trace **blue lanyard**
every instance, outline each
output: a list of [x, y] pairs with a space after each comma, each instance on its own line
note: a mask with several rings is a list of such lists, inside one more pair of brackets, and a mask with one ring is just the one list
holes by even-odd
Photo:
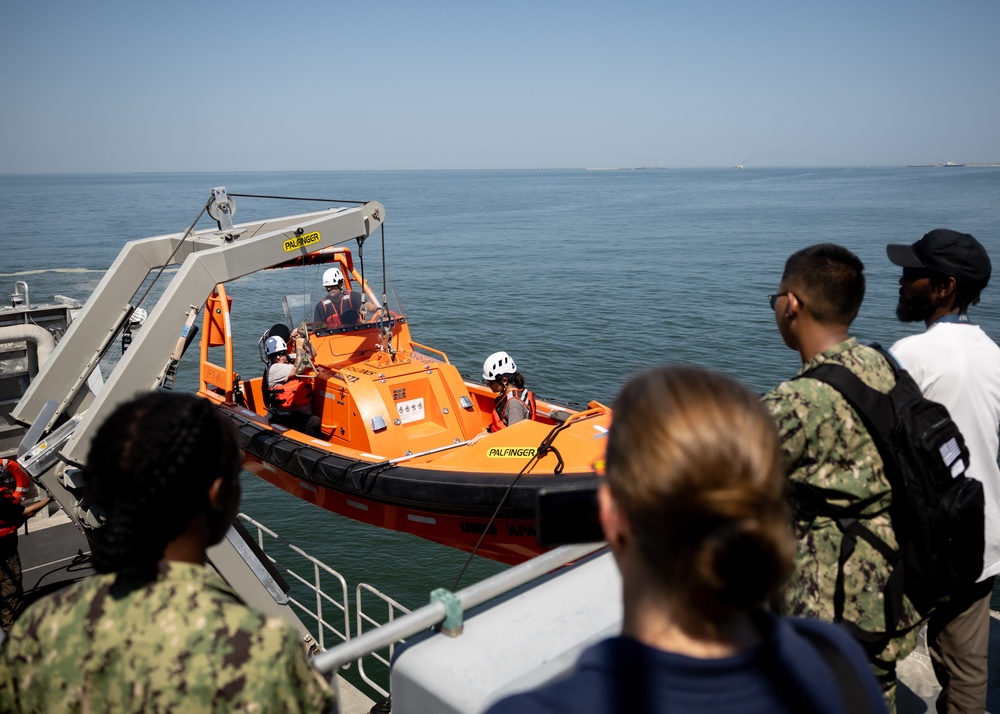
[[956, 313], [949, 313], [943, 316], [936, 321], [935, 324], [940, 323], [972, 324], [969, 319], [968, 313], [963, 311]]

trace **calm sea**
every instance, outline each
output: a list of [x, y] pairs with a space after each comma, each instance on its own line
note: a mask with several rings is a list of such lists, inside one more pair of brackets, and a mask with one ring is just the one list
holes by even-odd
[[[386, 206], [387, 279], [396, 285], [417, 340], [445, 351], [464, 374], [478, 374], [485, 356], [498, 349], [509, 350], [536, 393], [565, 400], [611, 402], [621, 384], [637, 369], [665, 363], [691, 363], [722, 370], [761, 392], [795, 373], [800, 361], [779, 339], [765, 295], [776, 290], [786, 256], [816, 242], [837, 242], [857, 253], [866, 265], [869, 291], [853, 332], [888, 344], [920, 329], [894, 320], [899, 271], [885, 257], [886, 242], [910, 243], [935, 226], [971, 232], [1000, 261], [1000, 168], [880, 169], [749, 169], [741, 170], [379, 172], [0, 176], [0, 285], [12, 290], [15, 279], [28, 280], [33, 302], [46, 301], [57, 293], [86, 299], [126, 240], [182, 231], [195, 219], [214, 185], [236, 193], [381, 201]], [[408, 536], [363, 526], [298, 501], [248, 475], [243, 510], [341, 571], [350, 584], [367, 581], [411, 608], [425, 604], [430, 589], [451, 585], [466, 555]], [[236, 358], [244, 375], [260, 373], [255, 340], [266, 327], [281, 319], [280, 295], [320, 289], [316, 270], [290, 278], [271, 272], [233, 285], [235, 328], [244, 349]], [[236, 221], [317, 210], [317, 205], [239, 198]], [[993, 285], [972, 315], [995, 338], [1000, 338], [1000, 286]], [[375, 240], [366, 245], [367, 277], [382, 285]], [[477, 558], [463, 585], [503, 567]], [[194, 350], [181, 370], [179, 388], [195, 388]]]

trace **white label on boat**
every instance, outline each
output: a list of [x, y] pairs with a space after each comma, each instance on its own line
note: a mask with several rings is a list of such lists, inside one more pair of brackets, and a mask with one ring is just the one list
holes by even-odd
[[430, 517], [420, 516], [412, 514], [407, 515], [408, 520], [416, 522], [434, 525], [436, 524], [436, 519]]
[[379, 460], [384, 460], [384, 457], [380, 455], [373, 454], [365, 452], [362, 452], [360, 456], [367, 457]]
[[264, 469], [269, 471], [273, 473], [277, 473], [277, 468], [272, 465], [266, 462], [262, 462], [262, 466]]
[[400, 422], [404, 424], [423, 420], [425, 415], [424, 408], [424, 398], [419, 398], [395, 403], [399, 416]]
[[348, 499], [346, 501], [347, 505], [364, 511], [368, 511], [368, 507], [366, 504]]
[[594, 425], [594, 428], [598, 431], [602, 433], [607, 433], [608, 429], [602, 426], [598, 425]]
[[312, 485], [302, 481], [299, 481], [299, 486], [306, 490], [310, 491], [317, 494], [317, 488]]

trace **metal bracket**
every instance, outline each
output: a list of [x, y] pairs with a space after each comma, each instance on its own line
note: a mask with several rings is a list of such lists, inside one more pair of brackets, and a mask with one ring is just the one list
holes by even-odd
[[49, 399], [44, 405], [30, 427], [23, 436], [18, 448], [17, 454], [17, 458], [21, 459], [25, 453], [37, 444], [42, 437], [46, 425], [58, 408], [58, 404], [54, 399]]
[[282, 605], [289, 603], [289, 598], [261, 561], [258, 556], [235, 528], [231, 526], [226, 533], [226, 538], [277, 604]]
[[59, 452], [65, 443], [72, 437], [83, 418], [85, 411], [74, 416], [44, 439], [25, 451], [19, 459], [19, 463], [32, 477], [36, 478], [53, 466], [58, 459]]
[[219, 231], [223, 233], [226, 242], [231, 242], [240, 236], [243, 231], [238, 231], [234, 229], [232, 218], [235, 213], [236, 207], [235, 201], [230, 198], [225, 187], [217, 187], [212, 189], [212, 195], [209, 201], [207, 209], [209, 214], [217, 223]]
[[176, 371], [180, 361], [193, 339], [198, 332], [198, 328], [194, 323], [201, 309], [195, 305], [191, 305], [188, 310], [186, 320], [174, 349], [164, 368], [154, 380], [153, 389], [159, 387], [172, 390], [176, 375]]
[[438, 588], [430, 593], [430, 603], [441, 603], [445, 609], [445, 619], [440, 625], [440, 630], [445, 636], [456, 637], [462, 633], [464, 627], [463, 620], [463, 613], [460, 600], [456, 594], [444, 588]]

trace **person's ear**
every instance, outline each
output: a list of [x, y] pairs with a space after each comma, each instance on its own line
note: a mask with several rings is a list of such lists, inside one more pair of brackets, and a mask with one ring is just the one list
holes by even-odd
[[220, 476], [215, 478], [210, 486], [208, 493], [208, 499], [210, 507], [213, 512], [220, 513], [225, 510], [226, 502], [228, 491], [224, 478]]
[[626, 516], [617, 503], [612, 494], [610, 488], [606, 483], [602, 483], [598, 489], [599, 518], [605, 538], [613, 551], [618, 552], [628, 545], [631, 539], [631, 528]]
[[803, 304], [795, 294], [791, 292], [787, 294], [785, 314], [787, 318], [791, 318], [796, 316], [803, 309]]
[[934, 282], [932, 285], [932, 299], [941, 306], [949, 307], [949, 310], [953, 305], [953, 301], [957, 295], [957, 280], [952, 276], [948, 276], [940, 283]]

